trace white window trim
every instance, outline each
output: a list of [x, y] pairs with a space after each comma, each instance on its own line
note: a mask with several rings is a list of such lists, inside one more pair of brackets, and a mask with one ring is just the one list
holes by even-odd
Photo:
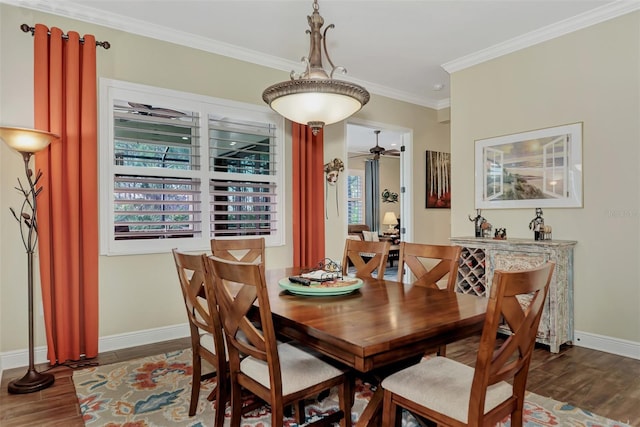
[[[115, 99], [134, 99], [153, 105], [170, 105], [174, 108], [201, 112], [200, 133], [203, 138], [200, 145], [203, 170], [208, 167], [208, 114], [224, 112], [231, 117], [242, 120], [276, 124], [276, 137], [277, 151], [276, 155], [277, 173], [275, 180], [277, 188], [277, 230], [275, 235], [265, 236], [265, 246], [282, 246], [286, 240], [285, 223], [286, 202], [284, 188], [285, 165], [284, 146], [284, 119], [267, 107], [173, 90], [110, 79], [101, 78], [99, 84], [99, 115], [100, 119], [99, 134], [99, 184], [100, 255], [121, 255], [165, 253], [176, 247], [186, 251], [210, 251], [210, 229], [208, 221], [203, 221], [202, 238], [130, 240], [114, 240], [114, 190], [113, 175], [115, 167], [113, 163], [114, 153], [114, 122], [112, 110]], [[203, 182], [202, 205], [208, 213], [210, 199], [207, 182]]]
[[[361, 180], [362, 187], [361, 189], [362, 195], [360, 198], [362, 205], [362, 224], [365, 220], [364, 216], [364, 212], [366, 205], [366, 198], [365, 200], [366, 195], [364, 189], [365, 170], [360, 169], [347, 169], [347, 176], [360, 176]], [[348, 196], [348, 188], [344, 191], [347, 196], [347, 204], [351, 200]], [[346, 186], [348, 186], [348, 180], [345, 180]], [[347, 212], [347, 217], [349, 222], [348, 211]], [[348, 210], [348, 204], [346, 209]]]

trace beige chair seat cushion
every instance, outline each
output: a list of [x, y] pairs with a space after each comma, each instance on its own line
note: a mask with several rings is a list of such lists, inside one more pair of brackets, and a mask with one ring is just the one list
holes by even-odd
[[201, 333], [200, 336], [200, 345], [210, 351], [214, 354], [216, 354], [213, 335], [209, 333]]
[[[391, 375], [384, 379], [382, 383], [383, 388], [412, 401], [467, 424], [470, 394], [474, 372], [473, 368], [444, 357], [435, 357], [428, 359], [424, 359], [419, 363]], [[485, 413], [494, 408], [512, 395], [512, 386], [504, 381], [488, 387], [485, 402]]]
[[364, 237], [364, 241], [371, 241], [378, 242], [379, 240], [378, 232], [364, 231], [362, 233]]
[[[315, 385], [332, 378], [340, 376], [343, 372], [339, 369], [296, 347], [286, 343], [278, 344], [278, 354], [281, 366], [282, 382], [283, 395], [288, 395]], [[247, 357], [241, 361], [240, 368], [241, 372], [252, 378], [264, 386], [270, 389], [269, 374], [269, 370], [266, 362], [252, 357]]]
[[[214, 343], [214, 339], [212, 334], [207, 332], [202, 332], [200, 335], [200, 345], [210, 351], [214, 354], [216, 354], [216, 351]], [[248, 340], [242, 331], [239, 331], [237, 339], [241, 341], [248, 342]], [[225, 342], [225, 360], [229, 361], [228, 347], [226, 344], [226, 336], [224, 336]]]

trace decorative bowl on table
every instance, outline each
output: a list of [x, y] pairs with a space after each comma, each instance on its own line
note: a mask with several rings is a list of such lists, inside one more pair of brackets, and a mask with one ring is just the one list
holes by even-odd
[[348, 294], [362, 287], [363, 283], [361, 279], [353, 277], [334, 277], [328, 280], [326, 278], [320, 279], [316, 279], [305, 274], [305, 275], [286, 277], [279, 280], [279, 286], [292, 294], [310, 296], [331, 296]]

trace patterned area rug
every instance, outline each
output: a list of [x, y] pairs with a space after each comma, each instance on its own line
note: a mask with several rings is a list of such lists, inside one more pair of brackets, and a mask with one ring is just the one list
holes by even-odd
[[[125, 427], [146, 427], [179, 426], [200, 427], [213, 426], [214, 404], [205, 399], [215, 385], [215, 378], [202, 383], [197, 413], [193, 418], [188, 416], [191, 376], [191, 350], [184, 350], [135, 360], [85, 369], [73, 373], [73, 380], [84, 421], [86, 426]], [[526, 427], [572, 426], [577, 427], [631, 427], [626, 424], [615, 422], [560, 402], [527, 392], [524, 418]], [[332, 393], [321, 401], [309, 401], [305, 404], [307, 422], [322, 414], [338, 410], [337, 394]], [[243, 417], [242, 427], [262, 427], [271, 425], [268, 405], [247, 414]], [[356, 399], [352, 411], [352, 419], [356, 421], [372, 394], [370, 385], [358, 381], [356, 385]], [[417, 427], [418, 423], [408, 414], [404, 413], [402, 426]], [[284, 422], [284, 427], [297, 427], [292, 417]], [[225, 426], [229, 423], [231, 410], [227, 407]], [[508, 418], [498, 427], [511, 427]]]

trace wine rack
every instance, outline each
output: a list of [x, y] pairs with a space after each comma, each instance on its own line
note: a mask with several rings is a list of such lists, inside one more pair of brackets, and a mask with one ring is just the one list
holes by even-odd
[[477, 248], [469, 248], [463, 247], [461, 253], [456, 286], [456, 292], [468, 294], [474, 294], [478, 296], [486, 296], [485, 275], [485, 255], [484, 250]]

